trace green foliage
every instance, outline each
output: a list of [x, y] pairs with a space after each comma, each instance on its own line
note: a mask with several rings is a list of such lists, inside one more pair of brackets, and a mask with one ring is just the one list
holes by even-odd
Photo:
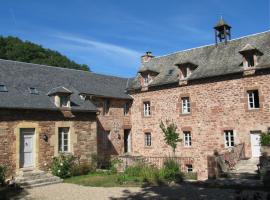
[[138, 164], [133, 166], [128, 167], [125, 171], [125, 174], [129, 175], [127, 176], [132, 176], [137, 177], [141, 176], [141, 174], [143, 166]]
[[141, 175], [141, 176], [144, 182], [155, 184], [159, 184], [163, 182], [162, 181], [160, 174], [160, 171], [157, 167], [153, 166], [145, 166], [142, 168]]
[[179, 137], [179, 133], [176, 132], [177, 128], [176, 124], [172, 123], [174, 122], [170, 123], [167, 119], [166, 122], [166, 126], [163, 122], [162, 120], [160, 123], [160, 127], [162, 130], [164, 134], [164, 137], [166, 144], [172, 147], [174, 154], [175, 152], [175, 150], [177, 146], [177, 142], [179, 142], [182, 140]]
[[115, 158], [111, 160], [110, 159], [109, 170], [111, 170], [112, 173], [117, 173], [117, 166], [121, 163], [123, 162], [119, 159], [117, 158]]
[[87, 173], [95, 171], [95, 168], [88, 162], [83, 162], [81, 163], [77, 163], [72, 165], [71, 168], [71, 176], [75, 176], [84, 175], [89, 174]]
[[8, 169], [4, 166], [0, 166], [0, 186], [4, 184], [6, 176], [7, 170]]
[[90, 71], [88, 66], [84, 64], [80, 65], [69, 59], [65, 56], [61, 55], [59, 52], [44, 48], [40, 45], [35, 44], [28, 41], [23, 41], [18, 38], [9, 36], [10, 37], [1, 37], [0, 35], [0, 58], [3, 59], [12, 60], [31, 63], [38, 64], [48, 65], [52, 66], [68, 68], [77, 69], [86, 71]]
[[172, 158], [167, 158], [164, 162], [164, 166], [162, 170], [162, 174], [164, 179], [168, 181], [170, 181], [181, 182], [183, 179], [183, 175], [180, 170], [179, 168], [179, 164]]
[[75, 159], [73, 155], [69, 155], [61, 154], [57, 157], [54, 157], [53, 159], [51, 168], [52, 174], [61, 178], [66, 178], [71, 176], [72, 175], [71, 171], [73, 166], [74, 166], [74, 161]]
[[261, 136], [261, 145], [264, 146], [270, 146], [270, 134], [268, 133], [262, 133]]
[[185, 172], [184, 174], [183, 172], [183, 177], [188, 180], [197, 180], [197, 173], [195, 172]]

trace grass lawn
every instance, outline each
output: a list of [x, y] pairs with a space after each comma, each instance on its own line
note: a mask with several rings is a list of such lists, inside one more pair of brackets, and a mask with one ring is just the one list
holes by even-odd
[[91, 173], [87, 175], [77, 176], [71, 177], [64, 180], [65, 183], [70, 183], [87, 186], [100, 187], [108, 187], [127, 186], [131, 186], [129, 187], [136, 186], [142, 186], [144, 183], [141, 177], [133, 177], [121, 174], [110, 174], [102, 172], [94, 172], [96, 173]]

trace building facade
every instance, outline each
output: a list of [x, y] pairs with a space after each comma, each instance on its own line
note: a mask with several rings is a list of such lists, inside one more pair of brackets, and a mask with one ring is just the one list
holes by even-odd
[[172, 155], [172, 150], [164, 141], [164, 137], [159, 125], [167, 120], [176, 124], [178, 132], [182, 141], [178, 143], [175, 156], [189, 158], [189, 162], [184, 163], [184, 170], [197, 172], [200, 180], [207, 179], [212, 172], [209, 166], [209, 157], [213, 156], [215, 152], [221, 153], [229, 150], [239, 144], [243, 144], [246, 158], [256, 157], [260, 155], [259, 142], [261, 132], [269, 131], [270, 123], [270, 32], [259, 33], [230, 41], [230, 26], [222, 20], [215, 26], [216, 44], [182, 51], [159, 57], [154, 57], [149, 51], [141, 58], [142, 64], [135, 78], [130, 79], [101, 75], [94, 73], [4, 60], [0, 60], [0, 165], [8, 165], [13, 173], [25, 168], [47, 170], [53, 156], [57, 156], [60, 152], [71, 153], [83, 160], [89, 159], [92, 154], [106, 157], [122, 155], [153, 157], [163, 157]]

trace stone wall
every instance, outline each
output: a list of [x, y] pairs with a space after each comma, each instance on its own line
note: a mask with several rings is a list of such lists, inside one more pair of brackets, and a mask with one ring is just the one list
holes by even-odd
[[[0, 109], [0, 165], [7, 165], [11, 173], [15, 172], [19, 167], [19, 128], [35, 128], [36, 142], [36, 156], [35, 154], [36, 159], [35, 164], [38, 169], [44, 170], [48, 169], [48, 166], [51, 161], [52, 157], [58, 155], [58, 127], [70, 127], [70, 149], [73, 154], [81, 159], [88, 159], [91, 154], [97, 152], [97, 138], [96, 131], [97, 127], [96, 122], [96, 113], [72, 113], [69, 111], [59, 112], [61, 111], [45, 111], [23, 110], [6, 110]], [[48, 142], [43, 139], [44, 134], [48, 136]]]
[[[245, 143], [245, 157], [251, 157], [250, 131], [266, 131], [270, 124], [270, 85], [270, 75], [261, 75], [259, 76], [254, 76], [238, 78], [210, 80], [180, 87], [159, 89], [159, 90], [135, 93], [131, 94], [134, 99], [131, 111], [132, 119], [132, 146], [134, 155], [155, 156], [167, 156], [172, 154], [172, 150], [164, 142], [163, 134], [159, 126], [161, 120], [165, 121], [166, 119], [174, 121], [177, 124], [179, 133], [183, 138], [183, 131], [191, 131], [192, 139], [192, 147], [184, 147], [183, 142], [179, 143], [176, 152], [176, 156], [185, 157], [194, 157], [194, 171], [198, 171], [198, 179], [207, 179], [208, 175], [208, 170], [207, 157], [213, 155], [215, 150], [220, 152], [224, 150], [224, 130], [234, 130], [235, 138], [235, 144]], [[247, 97], [247, 90], [258, 89], [260, 100], [260, 109], [248, 110]], [[180, 114], [180, 99], [184, 96], [189, 96], [191, 104], [191, 113], [186, 115]], [[151, 117], [145, 117], [142, 115], [143, 101], [151, 101]], [[144, 142], [144, 132], [152, 132], [152, 147], [145, 147]]]
[[[129, 103], [130, 107], [131, 105], [131, 101], [127, 100], [115, 99], [110, 99], [110, 106], [108, 114], [104, 114], [103, 111], [103, 107], [105, 98], [96, 98], [92, 100], [96, 103], [95, 104], [100, 112], [100, 113], [97, 118], [98, 145], [98, 154], [100, 155], [104, 155], [108, 156], [113, 155], [120, 155], [124, 153], [124, 130], [127, 129], [131, 129], [130, 112], [126, 115], [124, 115], [124, 107], [125, 103]], [[106, 131], [110, 132], [108, 139], [110, 144], [107, 148], [104, 146], [103, 141], [102, 134]]]

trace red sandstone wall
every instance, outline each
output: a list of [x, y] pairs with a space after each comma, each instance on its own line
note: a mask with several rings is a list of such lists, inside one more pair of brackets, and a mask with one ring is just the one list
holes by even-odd
[[[52, 111], [42, 111], [10, 110], [4, 109], [6, 110], [0, 110], [0, 165], [6, 165], [12, 173], [16, 168], [16, 136], [15, 131], [16, 127], [19, 123], [26, 122], [37, 123], [40, 130], [39, 137], [39, 154], [38, 169], [47, 169], [50, 162], [51, 162], [52, 156], [54, 156], [54, 144], [51, 144], [50, 142], [53, 136], [57, 136], [55, 127], [56, 123], [63, 122], [72, 122], [74, 126], [74, 132], [77, 137], [77, 142], [73, 145], [74, 151], [74, 155], [79, 156], [83, 159], [89, 158], [91, 154], [97, 152], [96, 145], [97, 147], [96, 132], [96, 120], [95, 122], [96, 114], [94, 113], [64, 113]], [[48, 142], [45, 142], [42, 137], [44, 134], [48, 134]]]
[[[195, 157], [194, 169], [199, 172], [199, 178], [203, 179], [207, 178], [207, 155], [212, 155], [215, 149], [220, 151], [224, 149], [224, 142], [223, 129], [233, 129], [236, 137], [236, 144], [244, 142], [246, 146], [245, 150], [247, 158], [251, 156], [250, 141], [250, 131], [257, 130], [266, 131], [270, 124], [270, 107], [269, 103], [270, 99], [270, 75], [262, 75], [260, 76], [246, 77], [241, 79], [227, 80], [209, 83], [189, 85], [181, 87], [138, 93], [132, 95], [134, 99], [131, 112], [132, 118], [132, 140], [133, 154], [137, 154], [149, 156], [155, 156], [168, 155], [173, 151], [164, 143], [163, 134], [159, 126], [160, 120], [172, 120], [177, 124], [179, 133], [183, 136], [183, 130], [190, 130], [192, 135], [192, 147], [184, 147], [183, 143], [179, 143], [175, 154], [179, 156]], [[260, 101], [260, 109], [252, 111], [247, 110], [247, 98], [246, 89], [259, 89]], [[191, 115], [180, 115], [180, 96], [190, 95], [191, 104]], [[151, 100], [151, 117], [142, 117], [142, 104], [143, 100]], [[144, 147], [144, 131], [152, 131], [152, 147]]]

